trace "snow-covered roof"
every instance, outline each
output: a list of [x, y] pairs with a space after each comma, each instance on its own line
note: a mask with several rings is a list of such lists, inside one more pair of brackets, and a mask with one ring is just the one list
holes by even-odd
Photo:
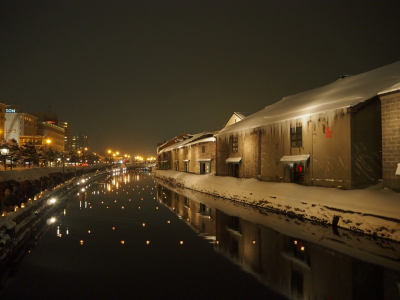
[[242, 159], [241, 157], [237, 157], [235, 158], [230, 158], [226, 159], [226, 163], [240, 163]]
[[224, 127], [226, 127], [241, 121], [247, 117], [247, 116], [251, 114], [243, 112], [233, 112], [232, 116], [229, 119], [225, 124]]
[[217, 135], [249, 129], [255, 128], [260, 126], [303, 117], [328, 111], [332, 111], [337, 109], [351, 107], [372, 98], [377, 95], [382, 91], [400, 83], [400, 61], [365, 73], [357, 75], [343, 78], [325, 86], [301, 93], [285, 97], [281, 100], [273, 104], [266, 107], [262, 110], [251, 115], [239, 122], [227, 127], [223, 128]]
[[250, 113], [246, 112], [234, 112], [234, 114], [235, 114], [242, 119], [243, 119], [250, 115]]
[[380, 95], [392, 92], [399, 91], [400, 89], [400, 83], [398, 83], [394, 85], [386, 89], [385, 89], [378, 93]]
[[203, 137], [213, 135], [213, 133], [211, 132], [200, 132], [202, 133], [194, 134], [192, 137], [185, 139], [170, 146], [166, 147], [158, 152], [158, 154], [165, 152], [170, 151], [174, 149], [180, 148], [184, 146], [188, 146], [188, 144], [193, 144], [193, 143], [198, 141], [199, 140]]
[[161, 153], [163, 148], [167, 146], [167, 145], [171, 145], [175, 143], [179, 142], [188, 138], [192, 137], [192, 135], [188, 134], [184, 131], [181, 135], [174, 137], [174, 138], [164, 142], [165, 143], [160, 144], [157, 148], [157, 153]]
[[189, 146], [201, 143], [208, 142], [215, 142], [216, 139], [212, 136], [211, 137], [203, 138], [205, 139], [200, 139], [198, 140], [185, 145], [185, 146]]
[[286, 162], [293, 163], [297, 162], [306, 161], [309, 159], [310, 155], [309, 154], [306, 154], [302, 155], [298, 155], [284, 156], [279, 160], [282, 162]]

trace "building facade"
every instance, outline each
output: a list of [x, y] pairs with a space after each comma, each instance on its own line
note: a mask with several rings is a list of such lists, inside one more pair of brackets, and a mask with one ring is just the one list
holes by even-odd
[[[50, 108], [49, 111], [32, 113], [33, 116], [37, 117], [37, 137], [34, 137], [36, 147], [50, 148], [60, 152], [64, 150], [65, 130], [61, 127], [58, 126], [58, 119], [56, 114], [50, 111]], [[21, 142], [26, 139], [24, 136]]]
[[72, 141], [71, 146], [72, 150], [76, 150], [76, 151], [85, 149], [90, 149], [92, 148], [91, 141], [91, 136], [85, 133], [80, 133], [77, 135], [72, 136]]
[[20, 141], [20, 137], [27, 136], [31, 136], [33, 137], [37, 135], [37, 118], [33, 115], [21, 112], [14, 112], [14, 109], [6, 109], [11, 112], [6, 113], [6, 118], [4, 134], [4, 139], [6, 140], [10, 139], [14, 139], [18, 142]]
[[383, 181], [385, 186], [395, 191], [400, 192], [400, 83], [381, 92], [380, 96], [382, 108], [382, 135]]
[[284, 98], [280, 101], [248, 117], [240, 122], [226, 127], [216, 134], [217, 142], [217, 175], [259, 179], [264, 181], [289, 182], [311, 185], [349, 189], [366, 187], [377, 183], [382, 177], [382, 128], [381, 105], [378, 93], [386, 88], [398, 83], [400, 76], [400, 61], [381, 68], [355, 76], [344, 77], [324, 87]]
[[5, 133], [5, 122], [6, 118], [5, 117], [6, 109], [6, 105], [4, 103], [0, 103], [0, 137], [3, 141]]
[[63, 121], [59, 121], [58, 124], [59, 127], [63, 128], [65, 132], [64, 143], [64, 147], [65, 151], [71, 151], [72, 149], [72, 126], [71, 122]]
[[168, 142], [168, 146], [161, 148], [163, 149], [158, 148], [158, 163], [159, 169], [169, 170], [170, 169], [196, 174], [206, 174], [215, 173], [215, 153], [216, 149], [215, 144], [214, 132], [204, 132], [194, 135], [186, 135], [181, 138], [177, 138], [173, 139], [174, 143]]

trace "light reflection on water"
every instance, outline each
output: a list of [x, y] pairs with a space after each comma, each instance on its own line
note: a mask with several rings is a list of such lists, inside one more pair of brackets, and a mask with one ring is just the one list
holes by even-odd
[[357, 233], [314, 224], [262, 209], [238, 204], [225, 199], [213, 197], [189, 190], [165, 187], [159, 181], [157, 199], [200, 234], [210, 240], [215, 246], [215, 250], [242, 267], [274, 290], [291, 299], [400, 299], [400, 245], [394, 242], [361, 235]]
[[[229, 201], [184, 190], [179, 191], [155, 184], [148, 174], [130, 174], [124, 173], [89, 186], [83, 192], [75, 193], [67, 207], [61, 209], [56, 221], [38, 242], [37, 247], [21, 264], [19, 274], [4, 294], [5, 299], [81, 299], [85, 298], [108, 299], [178, 299], [183, 295], [190, 299], [261, 299], [260, 295], [267, 299], [278, 299], [277, 294], [270, 292], [271, 288], [291, 299], [389, 299], [399, 298], [397, 284], [400, 280], [399, 245], [339, 230], [338, 235], [329, 227], [316, 226], [263, 210], [241, 206]], [[253, 276], [243, 272], [237, 265]]]

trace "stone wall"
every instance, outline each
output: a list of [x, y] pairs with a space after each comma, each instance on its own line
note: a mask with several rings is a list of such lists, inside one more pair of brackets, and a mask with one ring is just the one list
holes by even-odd
[[382, 124], [382, 151], [383, 179], [385, 187], [387, 187], [400, 193], [400, 175], [395, 175], [398, 163], [400, 163], [400, 91], [397, 91], [389, 93], [380, 96], [381, 100]]
[[[241, 158], [241, 163], [239, 163], [239, 178], [260, 178], [261, 169], [260, 150], [261, 141], [260, 138], [261, 132], [259, 128], [256, 129], [230, 134], [221, 135], [217, 136], [217, 145], [216, 154], [217, 158], [216, 171], [216, 176], [232, 176], [232, 170], [229, 170], [233, 165], [225, 162], [229, 158]], [[235, 136], [238, 140], [237, 151], [233, 152], [232, 141]]]

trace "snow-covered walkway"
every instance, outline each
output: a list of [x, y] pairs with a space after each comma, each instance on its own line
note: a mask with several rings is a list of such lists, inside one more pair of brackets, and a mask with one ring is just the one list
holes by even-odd
[[255, 179], [242, 179], [210, 175], [196, 175], [170, 170], [155, 170], [154, 173], [156, 177], [170, 184], [229, 199], [274, 210], [285, 212], [289, 215], [294, 215], [307, 219], [332, 224], [335, 216], [339, 217], [338, 226], [395, 240], [400, 242], [400, 194], [393, 192], [378, 185], [368, 189], [352, 190], [345, 190], [301, 185], [290, 183], [276, 183], [259, 181]]

